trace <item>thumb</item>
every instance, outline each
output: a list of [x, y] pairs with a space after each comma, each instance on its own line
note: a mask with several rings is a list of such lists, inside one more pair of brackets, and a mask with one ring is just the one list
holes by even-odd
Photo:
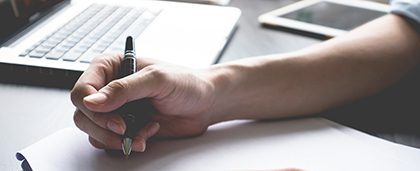
[[128, 102], [144, 98], [149, 97], [151, 93], [146, 92], [153, 92], [153, 87], [154, 81], [148, 77], [141, 76], [140, 73], [137, 73], [132, 75], [119, 79], [112, 81], [103, 87], [97, 92], [88, 96], [84, 97], [83, 102], [86, 107], [90, 110], [98, 112], [110, 112], [116, 110], [124, 104]]

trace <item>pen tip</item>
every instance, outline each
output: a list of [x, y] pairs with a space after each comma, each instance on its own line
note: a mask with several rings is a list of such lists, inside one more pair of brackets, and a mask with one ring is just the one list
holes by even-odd
[[129, 155], [130, 155], [132, 147], [132, 141], [134, 141], [130, 138], [125, 138], [121, 141], [123, 141], [122, 146], [123, 152], [126, 157], [127, 159]]

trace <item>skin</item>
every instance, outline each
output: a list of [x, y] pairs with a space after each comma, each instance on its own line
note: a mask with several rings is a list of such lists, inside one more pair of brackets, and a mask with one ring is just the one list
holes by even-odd
[[404, 19], [395, 15], [387, 15], [362, 26], [344, 35], [295, 52], [249, 58], [211, 66], [204, 69], [191, 69], [173, 65], [147, 58], [138, 58], [138, 72], [122, 79], [114, 80], [123, 57], [123, 54], [103, 54], [95, 58], [74, 86], [71, 95], [72, 102], [77, 108], [74, 115], [75, 125], [88, 134], [91, 144], [97, 148], [110, 149], [121, 149], [121, 140], [118, 134], [122, 134], [126, 127], [120, 116], [113, 111], [125, 103], [136, 99], [149, 98], [158, 112], [150, 114], [154, 121], [138, 132], [133, 145], [133, 150], [141, 152], [146, 149], [146, 140], [152, 137], [183, 137], [196, 136], [204, 133], [209, 125], [223, 121], [238, 119], [271, 119], [315, 114], [330, 108], [342, 105], [378, 92], [404, 79], [420, 64], [420, 37]]

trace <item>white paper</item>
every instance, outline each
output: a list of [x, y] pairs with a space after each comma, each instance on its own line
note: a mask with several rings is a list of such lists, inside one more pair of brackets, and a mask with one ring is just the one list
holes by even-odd
[[323, 122], [332, 126], [349, 136], [350, 136], [363, 143], [369, 146], [373, 150], [377, 152], [407, 163], [418, 163], [420, 160], [420, 149], [415, 148], [395, 143], [379, 138], [373, 137], [367, 134], [348, 127], [343, 126], [334, 122], [324, 119]]
[[[335, 126], [328, 125], [321, 117], [296, 120], [263, 122], [251, 121], [233, 121], [212, 125], [204, 135], [194, 138], [154, 142], [148, 145], [146, 152], [132, 154], [127, 161], [121, 156], [107, 154], [104, 150], [96, 149], [89, 144], [87, 135], [76, 128], [69, 128], [56, 133], [19, 152], [26, 158], [34, 171], [64, 170], [99, 170], [103, 171], [110, 170], [172, 170], [176, 171], [201, 170], [271, 170], [291, 167], [314, 171], [345, 171], [378, 170], [385, 171], [390, 170], [419, 171], [420, 167], [417, 163], [410, 163], [406, 161], [398, 160], [398, 156], [391, 157], [378, 152], [372, 147], [342, 132]], [[420, 153], [418, 149], [412, 149], [414, 158], [420, 159]]]

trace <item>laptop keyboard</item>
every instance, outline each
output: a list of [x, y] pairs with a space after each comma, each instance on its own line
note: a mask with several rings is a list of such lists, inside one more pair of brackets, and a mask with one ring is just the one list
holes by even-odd
[[125, 39], [117, 39], [117, 37], [131, 35], [134, 37], [138, 37], [161, 11], [160, 9], [136, 8], [110, 6], [97, 4], [93, 4], [69, 22], [50, 35], [32, 46], [19, 55], [21, 57], [29, 56], [31, 58], [44, 58], [48, 60], [60, 60], [74, 62], [78, 61], [86, 63], [90, 63], [95, 56], [101, 53], [108, 52], [123, 52], [124, 50]]

